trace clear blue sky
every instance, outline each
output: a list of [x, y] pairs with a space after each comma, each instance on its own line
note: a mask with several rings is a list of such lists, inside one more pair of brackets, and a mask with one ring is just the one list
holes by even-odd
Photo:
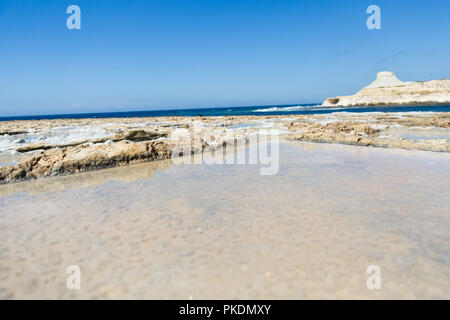
[[[0, 116], [60, 113], [142, 110], [193, 107], [261, 105], [320, 102], [326, 97], [353, 93], [371, 82], [379, 70], [392, 70], [404, 81], [450, 78], [450, 0], [399, 0], [379, 1], [342, 0], [336, 1], [314, 0], [301, 1], [263, 0], [190, 0], [146, 0], [0, 0]], [[369, 31], [366, 27], [366, 9], [371, 3], [381, 7], [382, 30]], [[82, 30], [66, 29], [66, 9], [71, 3], [81, 7]]]

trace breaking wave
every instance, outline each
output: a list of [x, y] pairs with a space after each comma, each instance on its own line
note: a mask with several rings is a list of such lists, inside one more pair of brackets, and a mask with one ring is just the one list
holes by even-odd
[[314, 105], [304, 106], [299, 105], [299, 106], [279, 107], [275, 107], [259, 109], [253, 110], [253, 112], [288, 112], [301, 110], [305, 110], [307, 109], [321, 107], [321, 105]]

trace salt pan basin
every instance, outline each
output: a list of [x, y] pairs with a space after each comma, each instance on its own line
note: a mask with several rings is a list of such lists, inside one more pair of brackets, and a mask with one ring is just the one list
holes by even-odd
[[[259, 165], [175, 165], [168, 160], [0, 186], [0, 299], [38, 298], [73, 299], [143, 298], [148, 299], [338, 299], [349, 298], [386, 299], [450, 298], [450, 154], [441, 153], [282, 141], [280, 148], [280, 171], [274, 176], [261, 176]], [[67, 267], [76, 264], [81, 270], [81, 289], [67, 289]], [[367, 267], [377, 265], [381, 272], [381, 288], [372, 290], [367, 288]]]

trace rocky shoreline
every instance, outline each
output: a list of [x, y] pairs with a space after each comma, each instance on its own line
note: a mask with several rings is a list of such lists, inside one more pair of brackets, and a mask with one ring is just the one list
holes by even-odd
[[[107, 119], [71, 119], [0, 122], [0, 143], [5, 146], [0, 155], [8, 155], [10, 161], [0, 166], [0, 183], [4, 183], [50, 176], [74, 173], [141, 162], [168, 159], [173, 156], [173, 152], [184, 145], [189, 144], [193, 153], [200, 153], [220, 148], [236, 141], [247, 141], [250, 135], [258, 133], [260, 129], [277, 129], [282, 139], [315, 142], [348, 144], [352, 145], [443, 152], [450, 152], [450, 114], [429, 112], [389, 113], [342, 113], [278, 116], [182, 117]], [[179, 138], [176, 134], [183, 130], [190, 132], [194, 137], [194, 130], [201, 128], [200, 138], [187, 141]]]

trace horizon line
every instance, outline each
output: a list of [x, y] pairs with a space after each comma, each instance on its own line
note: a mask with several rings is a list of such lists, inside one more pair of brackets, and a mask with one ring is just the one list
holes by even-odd
[[313, 103], [305, 103], [283, 104], [275, 104], [253, 105], [229, 106], [217, 106], [184, 108], [174, 107], [162, 107], [162, 109], [140, 110], [118, 111], [104, 111], [84, 112], [76, 113], [72, 112], [62, 113], [51, 113], [35, 114], [21, 115], [1, 116], [0, 114], [0, 119], [19, 118], [35, 117], [50, 116], [59, 116], [82, 115], [105, 114], [135, 113], [144, 112], [172, 111], [191, 110], [219, 109], [234, 109], [241, 108], [258, 107], [262, 108], [269, 107], [297, 106], [304, 105], [317, 105], [322, 103]]

